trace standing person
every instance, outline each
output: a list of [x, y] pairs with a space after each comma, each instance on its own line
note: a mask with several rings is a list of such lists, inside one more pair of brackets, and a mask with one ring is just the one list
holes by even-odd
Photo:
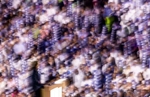
[[40, 30], [38, 26], [38, 24], [34, 24], [34, 26], [32, 30], [33, 34], [33, 38], [36, 39], [37, 39], [40, 34]]
[[78, 89], [79, 87], [79, 91], [81, 88], [81, 83], [84, 79], [84, 75], [82, 71], [78, 69], [77, 68], [74, 72], [73, 79], [74, 84]]
[[40, 77], [38, 73], [37, 68], [38, 63], [39, 62], [35, 61], [32, 63], [33, 67], [31, 70], [33, 71], [32, 76], [32, 83], [33, 81], [32, 85], [33, 83], [33, 88], [34, 90], [39, 89], [37, 88], [41, 86], [40, 81]]
[[[102, 14], [103, 14], [101, 11], [100, 7], [95, 7], [94, 11], [95, 15], [94, 17], [95, 17], [94, 21], [95, 19], [94, 24], [95, 30], [97, 34], [103, 33], [102, 32], [102, 28], [105, 22], [104, 23], [104, 18]], [[99, 11], [99, 9], [100, 9], [100, 10]]]
[[13, 49], [16, 55], [18, 56], [22, 56], [22, 55], [26, 50], [27, 49], [25, 44], [20, 41], [19, 37], [17, 37], [16, 40], [15, 45], [14, 43]]

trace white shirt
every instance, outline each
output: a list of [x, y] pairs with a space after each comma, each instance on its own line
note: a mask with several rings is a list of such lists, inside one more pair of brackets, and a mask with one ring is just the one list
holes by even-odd
[[44, 5], [49, 3], [50, 0], [42, 0], [42, 2]]
[[84, 39], [82, 38], [86, 38], [88, 34], [85, 32], [80, 32], [79, 34], [78, 32], [78, 37]]
[[136, 14], [135, 14], [138, 19], [141, 19], [140, 15], [144, 12], [143, 11], [142, 9], [138, 7], [137, 9], [136, 7]]
[[104, 65], [103, 65], [102, 69], [102, 73], [105, 73], [107, 69], [107, 67], [110, 65], [106, 64]]
[[46, 66], [48, 67], [43, 67], [45, 68], [41, 69], [41, 73], [46, 74], [44, 75], [49, 75], [49, 73], [50, 67]]
[[133, 76], [129, 77], [127, 77], [126, 81], [130, 83], [134, 80]]
[[20, 43], [15, 44], [13, 48], [14, 52], [17, 54], [18, 54], [22, 53], [26, 51], [26, 47], [23, 43], [19, 42]]
[[65, 68], [61, 68], [63, 69], [59, 69], [58, 72], [60, 75], [61, 75], [66, 72], [67, 72], [67, 69]]
[[50, 16], [51, 16], [57, 13], [58, 10], [57, 7], [55, 7], [47, 9], [47, 15]]
[[135, 74], [142, 73], [144, 70], [141, 65], [137, 65], [135, 66], [131, 66], [131, 71], [135, 73]]
[[124, 73], [127, 77], [131, 71], [132, 72], [130, 68], [125, 69], [123, 71], [123, 75]]
[[64, 61], [67, 57], [68, 59], [68, 54], [67, 53], [63, 53], [58, 56], [61, 61]]
[[137, 5], [135, 6], [140, 7], [143, 3], [144, 0], [133, 0], [134, 5]]
[[108, 0], [108, 3], [112, 3], [119, 4], [120, 0]]
[[136, 10], [135, 9], [131, 9], [131, 11], [130, 9], [127, 15], [127, 19], [128, 18], [127, 20], [132, 20], [134, 21], [136, 19], [136, 15], [134, 14], [136, 14]]
[[46, 23], [44, 22], [49, 21], [49, 19], [46, 13], [45, 13], [41, 15], [40, 14], [39, 19], [41, 23]]
[[60, 22], [64, 19], [65, 15], [65, 13], [60, 13], [54, 16], [54, 20]]
[[54, 16], [54, 20], [60, 23], [61, 24], [66, 24], [70, 22], [72, 20], [68, 17], [66, 17], [66, 13], [60, 13]]
[[75, 69], [79, 68], [81, 64], [85, 64], [85, 58], [81, 55], [77, 57], [72, 61], [72, 63]]
[[0, 94], [5, 91], [6, 85], [6, 81], [2, 81], [1, 83], [0, 81]]
[[138, 79], [138, 74], [143, 72], [145, 70], [141, 67], [143, 66], [138, 65], [137, 66], [133, 66], [132, 65], [131, 70], [133, 73], [133, 77], [136, 82], [140, 81]]
[[18, 81], [19, 89], [22, 89], [27, 86], [27, 82], [28, 83], [26, 79], [23, 80], [18, 78]]
[[92, 93], [89, 93], [84, 96], [86, 97], [97, 97], [97, 95]]
[[10, 89], [14, 86], [15, 86], [15, 81], [13, 79], [10, 83], [8, 80], [7, 85], [7, 87], [5, 88]]
[[29, 39], [27, 35], [23, 36], [20, 36], [20, 39], [22, 43], [28, 43], [29, 41]]
[[144, 23], [140, 23], [138, 26], [139, 31], [142, 31], [144, 27]]
[[110, 53], [110, 57], [116, 58], [118, 53], [119, 52], [115, 51]]
[[93, 71], [98, 69], [98, 65], [96, 64], [94, 64], [94, 65], [90, 67], [90, 72], [94, 72]]
[[41, 83], [45, 83], [49, 78], [50, 72], [49, 74], [50, 67], [46, 66], [48, 67], [43, 67], [45, 68], [41, 69], [41, 73], [42, 73], [40, 76], [40, 81]]
[[79, 74], [75, 75], [73, 75], [73, 79], [74, 83], [75, 86], [80, 89], [81, 87], [81, 82], [82, 82], [84, 78], [84, 74], [81, 70], [77, 70], [79, 71]]
[[148, 13], [146, 14], [150, 13], [150, 5], [148, 4], [143, 4], [145, 5], [141, 5], [141, 9], [146, 13]]
[[21, 4], [22, 0], [13, 0], [12, 5], [15, 9], [16, 8], [20, 5], [18, 4]]
[[36, 0], [31, 0], [35, 3], [38, 1]]
[[148, 68], [143, 72], [143, 76], [145, 80], [150, 80], [150, 69]]

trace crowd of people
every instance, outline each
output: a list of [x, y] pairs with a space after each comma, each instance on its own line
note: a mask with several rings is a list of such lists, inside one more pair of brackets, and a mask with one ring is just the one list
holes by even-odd
[[56, 79], [70, 79], [70, 85], [63, 90], [63, 94], [67, 97], [150, 97], [150, 18], [150, 0], [0, 0], [0, 15], [1, 13], [0, 22], [0, 97], [25, 97], [29, 96], [34, 97], [39, 97], [31, 95], [31, 94], [49, 82]]

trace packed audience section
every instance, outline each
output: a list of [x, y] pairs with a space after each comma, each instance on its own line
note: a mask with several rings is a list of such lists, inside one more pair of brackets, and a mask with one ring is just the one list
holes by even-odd
[[51, 85], [58, 79], [67, 79], [70, 81], [70, 85], [63, 90], [63, 94], [66, 97], [150, 97], [150, 0], [0, 0], [0, 77], [0, 97], [39, 97], [35, 92], [40, 89], [45, 85]]

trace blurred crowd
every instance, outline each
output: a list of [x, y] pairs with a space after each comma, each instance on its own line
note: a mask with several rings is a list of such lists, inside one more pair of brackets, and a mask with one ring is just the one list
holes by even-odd
[[1, 13], [0, 22], [0, 97], [39, 97], [31, 95], [33, 93], [38, 89], [42, 88], [42, 86], [57, 79], [69, 79], [71, 84], [63, 90], [63, 94], [67, 97], [150, 97], [150, 22], [150, 0], [0, 0], [0, 15]]

